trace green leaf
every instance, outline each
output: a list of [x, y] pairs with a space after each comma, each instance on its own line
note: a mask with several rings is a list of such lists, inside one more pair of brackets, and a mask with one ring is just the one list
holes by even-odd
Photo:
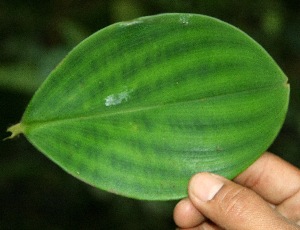
[[12, 136], [23, 133], [34, 146], [72, 175], [96, 187], [122, 195], [139, 199], [156, 200], [178, 199], [187, 195], [187, 184], [192, 175], [201, 171], [208, 171], [232, 178], [247, 168], [270, 146], [281, 128], [288, 107], [289, 89], [286, 76], [262, 47], [240, 30], [219, 20], [206, 16], [191, 14], [162, 14], [114, 24], [97, 32], [76, 46], [49, 76], [33, 97], [24, 114], [20, 123], [10, 129]]

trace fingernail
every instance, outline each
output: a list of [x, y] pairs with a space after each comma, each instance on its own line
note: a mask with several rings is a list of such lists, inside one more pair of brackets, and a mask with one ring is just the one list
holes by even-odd
[[201, 201], [206, 202], [212, 200], [214, 197], [222, 187], [225, 184], [218, 177], [213, 175], [209, 173], [201, 173], [196, 175], [191, 179], [189, 187], [190, 193], [200, 199]]

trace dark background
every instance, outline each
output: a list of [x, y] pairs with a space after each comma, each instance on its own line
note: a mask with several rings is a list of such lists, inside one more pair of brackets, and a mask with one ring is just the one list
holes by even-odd
[[[127, 20], [142, 16], [166, 12], [185, 12], [205, 14], [216, 17], [237, 26], [258, 41], [273, 57], [289, 78], [292, 90], [289, 110], [286, 121], [281, 132], [270, 150], [299, 167], [300, 163], [300, 80], [300, 0], [254, 0], [250, 1], [220, 0], [118, 0], [111, 1], [97, 0], [57, 0], [47, 1], [1, 0], [0, 7], [0, 139], [7, 137], [5, 131], [8, 126], [18, 122], [30, 99], [37, 88], [59, 61], [65, 56], [67, 52], [82, 40], [94, 32], [117, 21]], [[146, 202], [129, 199], [110, 194], [87, 185], [70, 176], [32, 147], [23, 136], [18, 138], [0, 143], [0, 229], [149, 229], [175, 229], [172, 217], [172, 211], [176, 202]]]

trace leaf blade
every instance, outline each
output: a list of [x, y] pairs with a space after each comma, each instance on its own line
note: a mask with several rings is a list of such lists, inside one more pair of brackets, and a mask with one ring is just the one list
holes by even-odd
[[267, 53], [256, 43], [244, 33], [225, 23], [205, 16], [181, 14], [166, 14], [138, 19], [132, 22], [115, 24], [91, 36], [74, 49], [52, 73], [33, 98], [25, 112], [21, 122], [26, 137], [39, 149], [68, 172], [86, 182], [103, 189], [139, 199], [176, 199], [186, 196], [186, 186], [191, 175], [199, 171], [211, 171], [231, 178], [251, 164], [274, 140], [283, 122], [288, 104], [289, 88], [286, 84], [287, 78]]

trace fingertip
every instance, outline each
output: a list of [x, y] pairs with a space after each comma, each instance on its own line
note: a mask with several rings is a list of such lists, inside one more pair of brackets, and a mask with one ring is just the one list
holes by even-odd
[[174, 209], [173, 216], [176, 225], [181, 228], [192, 228], [197, 226], [201, 224], [205, 219], [205, 218], [194, 206], [191, 201], [187, 198], [186, 198], [177, 203], [177, 204]]
[[224, 184], [223, 178], [219, 176], [209, 173], [205, 172], [203, 173], [199, 173], [193, 176], [190, 181], [189, 186], [189, 194], [191, 199], [194, 199], [199, 201], [206, 202], [213, 199], [214, 197], [223, 186]]

